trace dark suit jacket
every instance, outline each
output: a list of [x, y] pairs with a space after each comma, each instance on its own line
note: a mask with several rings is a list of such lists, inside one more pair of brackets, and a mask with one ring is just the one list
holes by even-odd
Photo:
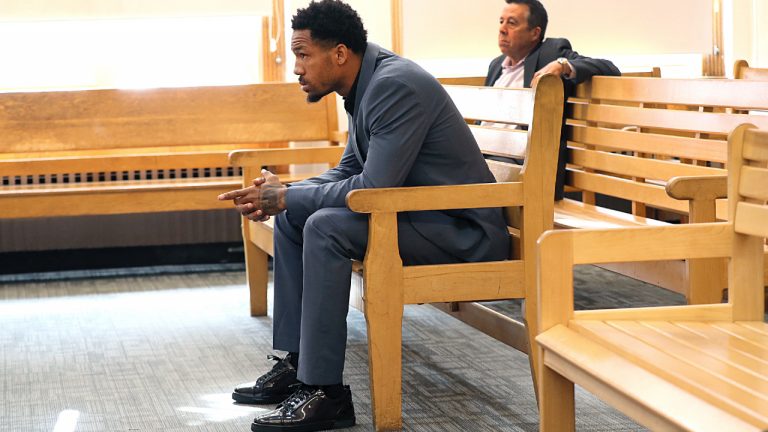
[[[620, 70], [609, 60], [595, 59], [583, 56], [572, 50], [571, 44], [567, 39], [559, 38], [547, 38], [541, 43], [526, 57], [524, 65], [524, 87], [530, 87], [534, 73], [558, 58], [563, 57], [569, 60], [576, 72], [576, 77], [572, 79], [564, 79], [564, 94], [566, 101], [573, 93], [576, 85], [587, 80], [596, 75], [620, 76]], [[565, 179], [566, 150], [566, 141], [565, 128], [563, 127], [560, 150], [558, 160], [558, 172], [555, 190], [555, 200], [562, 199]], [[494, 82], [502, 75], [502, 64], [506, 56], [502, 55], [491, 61], [485, 82], [485, 86], [493, 86]], [[566, 114], [564, 110], [564, 120]]]
[[[475, 183], [491, 183], [495, 181], [470, 130], [449, 96], [437, 80], [413, 62], [402, 58], [373, 44], [368, 44], [359, 75], [353, 115], [349, 115], [349, 140], [339, 166], [317, 177], [292, 185], [286, 193], [287, 210], [295, 217], [305, 218], [322, 207], [345, 207], [346, 194], [354, 189], [417, 186], [448, 185]], [[440, 211], [411, 212], [406, 215], [414, 228], [438, 247], [462, 261], [507, 260], [509, 253], [509, 237], [501, 208]]]

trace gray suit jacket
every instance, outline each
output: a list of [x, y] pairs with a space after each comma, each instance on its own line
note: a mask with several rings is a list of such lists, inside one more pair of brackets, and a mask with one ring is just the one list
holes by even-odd
[[[541, 43], [526, 57], [524, 65], [524, 87], [530, 87], [534, 73], [558, 58], [562, 57], [567, 58], [576, 70], [576, 77], [571, 80], [564, 80], [566, 97], [571, 95], [575, 84], [583, 82], [596, 75], [620, 76], [620, 71], [613, 63], [607, 60], [590, 58], [579, 54], [573, 50], [569, 41], [563, 38], [547, 38]], [[502, 70], [502, 63], [507, 56], [501, 55], [493, 60], [489, 66], [489, 70], [485, 82], [485, 86], [491, 86], [500, 77]]]
[[[563, 38], [547, 38], [541, 43], [526, 57], [524, 65], [524, 87], [530, 87], [534, 73], [558, 58], [562, 57], [567, 58], [576, 71], [576, 78], [563, 80], [565, 102], [573, 94], [576, 85], [587, 80], [596, 75], [620, 76], [621, 72], [611, 61], [600, 59], [595, 59], [583, 56], [572, 50], [570, 42]], [[555, 189], [555, 199], [558, 200], [563, 198], [567, 152], [567, 137], [565, 128], [563, 125], [558, 160], [558, 170]], [[502, 73], [502, 64], [506, 56], [502, 54], [490, 63], [485, 82], [485, 86], [492, 86]], [[564, 120], [567, 113], [564, 109]]]
[[[331, 207], [345, 207], [346, 194], [354, 189], [373, 188], [489, 183], [495, 181], [468, 127], [447, 93], [433, 77], [414, 63], [370, 43], [363, 57], [356, 94], [354, 113], [349, 116], [349, 140], [339, 166], [317, 177], [291, 185], [286, 194], [287, 210], [296, 218], [304, 219], [320, 208]], [[501, 208], [411, 212], [406, 216], [420, 234], [460, 261], [482, 261], [507, 259], [509, 252], [509, 238]]]

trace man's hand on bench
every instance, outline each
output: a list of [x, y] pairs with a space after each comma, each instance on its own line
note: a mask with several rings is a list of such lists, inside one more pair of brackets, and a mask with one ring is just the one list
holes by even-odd
[[262, 169], [262, 176], [253, 180], [253, 186], [242, 189], [231, 191], [218, 196], [218, 200], [232, 200], [238, 212], [252, 221], [264, 221], [268, 220], [270, 216], [277, 214], [286, 209], [285, 200], [285, 195], [286, 187], [282, 184], [277, 176], [265, 169]]

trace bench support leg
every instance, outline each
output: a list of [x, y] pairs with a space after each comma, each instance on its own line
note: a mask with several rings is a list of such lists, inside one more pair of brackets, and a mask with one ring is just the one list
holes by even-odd
[[720, 258], [714, 258], [712, 259], [702, 259], [688, 260], [687, 265], [688, 274], [687, 281], [687, 298], [688, 304], [712, 304], [721, 303], [723, 295], [723, 291], [727, 286], [727, 260]]
[[575, 412], [574, 389], [573, 383], [540, 362], [540, 371], [539, 375], [540, 387], [539, 401], [540, 413], [540, 432], [571, 432], [575, 430]]
[[402, 337], [403, 301], [403, 270], [398, 251], [396, 232], [396, 214], [371, 214], [369, 226], [369, 244], [364, 263], [364, 310], [367, 323], [371, 396], [374, 426], [377, 431], [402, 429]]
[[246, 270], [246, 274], [250, 295], [250, 312], [251, 316], [263, 316], [267, 315], [267, 297], [268, 275], [268, 254], [253, 243], [250, 239], [249, 225], [246, 219], [243, 224], [243, 233]]
[[[722, 258], [693, 259], [687, 262], [687, 283], [686, 296], [689, 304], [713, 304], [722, 302], [723, 289], [727, 288], [727, 261]], [[716, 208], [715, 199], [709, 200], [692, 200], [689, 204], [690, 223], [712, 222], [716, 220]]]
[[368, 336], [371, 400], [374, 424], [377, 431], [401, 429], [402, 403], [402, 304], [399, 304], [400, 312], [390, 315], [383, 311], [375, 311], [376, 308], [366, 307], [366, 317]]

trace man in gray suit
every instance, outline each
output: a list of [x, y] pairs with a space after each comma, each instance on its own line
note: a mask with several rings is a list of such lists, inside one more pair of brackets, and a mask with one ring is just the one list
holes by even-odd
[[[220, 199], [233, 200], [237, 210], [253, 221], [275, 216], [274, 306], [273, 349], [289, 352], [285, 358], [271, 357], [278, 363], [257, 381], [237, 386], [232, 397], [240, 403], [283, 403], [275, 410], [253, 420], [252, 431], [287, 430], [318, 430], [352, 426], [355, 421], [350, 389], [342, 384], [352, 259], [362, 261], [367, 245], [368, 215], [351, 212], [345, 205], [346, 194], [354, 189], [411, 186], [447, 185], [495, 182], [466, 123], [439, 82], [414, 63], [366, 41], [368, 36], [357, 13], [339, 0], [321, 0], [299, 10], [293, 18], [291, 48], [296, 56], [295, 71], [310, 103], [334, 92], [344, 97], [349, 123], [349, 140], [339, 166], [315, 178], [284, 186], [276, 176], [266, 171], [248, 188], [221, 195]], [[506, 260], [511, 246], [501, 208], [400, 213], [398, 217], [398, 238], [401, 257], [406, 265]]]
[[[562, 38], [545, 38], [548, 21], [547, 11], [539, 0], [506, 0], [507, 5], [503, 9], [500, 16], [498, 42], [502, 55], [491, 61], [485, 82], [485, 86], [508, 87], [530, 87], [535, 85], [540, 76], [549, 73], [563, 78], [565, 100], [572, 95], [576, 85], [587, 80], [596, 75], [620, 76], [620, 71], [613, 63], [607, 60], [585, 57], [572, 50], [570, 42]], [[562, 133], [555, 193], [557, 199], [562, 199], [565, 177], [566, 147], [567, 133]]]

